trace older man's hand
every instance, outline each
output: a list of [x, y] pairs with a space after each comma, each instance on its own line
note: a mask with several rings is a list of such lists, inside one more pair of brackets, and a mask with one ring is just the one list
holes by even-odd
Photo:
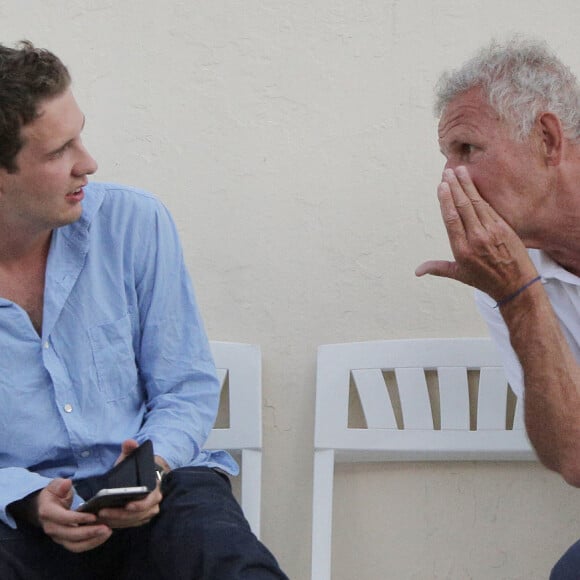
[[438, 189], [438, 196], [441, 212], [455, 261], [432, 260], [422, 264], [414, 271], [418, 277], [427, 274], [454, 279], [479, 289], [499, 301], [512, 294], [537, 276], [537, 272], [529, 257], [522, 241], [509, 225], [479, 194], [465, 167], [457, 167], [455, 171], [451, 169], [446, 169]]

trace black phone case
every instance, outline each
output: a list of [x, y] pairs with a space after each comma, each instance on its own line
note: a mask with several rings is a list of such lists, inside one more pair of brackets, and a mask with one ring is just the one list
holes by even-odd
[[112, 488], [145, 486], [149, 491], [153, 491], [156, 485], [156, 480], [153, 447], [151, 440], [146, 440], [130, 455], [103, 475], [91, 477], [78, 482], [75, 486], [84, 500], [88, 500], [98, 493], [98, 490]]
[[152, 442], [146, 439], [133, 453], [111, 469], [106, 475], [107, 485], [100, 488], [134, 487], [139, 486], [146, 486], [150, 492], [155, 488], [156, 482], [153, 449]]

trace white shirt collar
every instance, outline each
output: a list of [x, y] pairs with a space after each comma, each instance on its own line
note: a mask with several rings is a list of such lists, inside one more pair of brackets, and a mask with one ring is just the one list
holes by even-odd
[[555, 279], [560, 281], [578, 286], [580, 286], [580, 277], [573, 274], [564, 268], [543, 251], [535, 249], [530, 249], [528, 252], [539, 273], [544, 280], [551, 279]]

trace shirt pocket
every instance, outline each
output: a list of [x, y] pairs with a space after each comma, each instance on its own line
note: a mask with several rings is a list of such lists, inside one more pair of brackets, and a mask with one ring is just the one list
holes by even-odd
[[137, 394], [138, 376], [134, 352], [132, 344], [132, 335], [131, 316], [127, 314], [118, 320], [93, 327], [89, 329], [89, 335], [99, 388], [106, 398], [107, 402], [114, 402]]

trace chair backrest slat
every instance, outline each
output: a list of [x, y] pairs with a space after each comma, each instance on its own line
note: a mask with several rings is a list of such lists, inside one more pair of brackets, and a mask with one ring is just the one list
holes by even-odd
[[470, 412], [469, 389], [467, 372], [465, 367], [443, 367], [438, 369], [438, 379], [440, 406], [441, 430], [468, 430], [470, 427]]
[[481, 369], [480, 374], [478, 394], [477, 419], [477, 430], [506, 430], [506, 425], [507, 393], [508, 385], [502, 368], [498, 367], [491, 368], [487, 367]]
[[354, 383], [357, 389], [368, 428], [373, 428], [396, 429], [397, 427], [395, 416], [393, 410], [382, 371], [379, 369], [353, 369], [352, 374]]
[[432, 430], [434, 426], [425, 373], [422, 368], [395, 368], [395, 373], [402, 412], [404, 429]]

